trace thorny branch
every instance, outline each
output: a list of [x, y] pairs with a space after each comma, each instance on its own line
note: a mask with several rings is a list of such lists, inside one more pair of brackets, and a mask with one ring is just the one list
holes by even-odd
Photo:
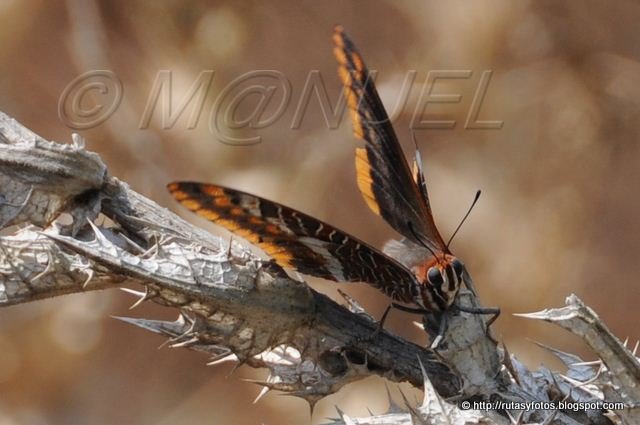
[[[342, 413], [335, 423], [373, 423], [488, 424], [533, 423], [584, 424], [639, 423], [638, 412], [640, 369], [637, 358], [576, 297], [570, 297], [565, 308], [537, 313], [528, 317], [552, 321], [585, 339], [600, 359], [590, 364], [564, 352], [552, 351], [568, 366], [566, 375], [543, 369], [529, 372], [514, 356], [496, 346], [486, 334], [482, 316], [460, 313], [452, 318], [446, 340], [436, 353], [384, 331], [376, 332], [378, 324], [348, 297], [345, 308], [301, 282], [290, 277], [274, 263], [257, 258], [236, 242], [228, 244], [195, 227], [130, 189], [126, 184], [109, 175], [99, 156], [85, 150], [81, 139], [74, 135], [72, 145], [48, 142], [0, 112], [0, 229], [5, 229], [0, 239], [0, 307], [29, 302], [39, 299], [105, 288], [139, 286], [143, 291], [126, 290], [140, 297], [138, 302], [149, 301], [180, 310], [176, 322], [131, 318], [121, 319], [170, 338], [171, 345], [209, 353], [212, 362], [233, 360], [252, 367], [269, 368], [271, 375], [263, 384], [265, 390], [278, 390], [304, 398], [311, 404], [353, 381], [375, 374], [394, 382], [407, 381], [426, 390], [422, 406], [411, 407], [405, 399], [406, 409], [371, 418], [350, 418]], [[583, 411], [554, 411], [513, 409], [461, 410], [456, 403], [462, 400], [515, 402], [580, 401], [623, 401], [629, 408], [613, 412], [594, 409]], [[467, 291], [460, 296], [463, 304], [478, 306], [476, 296]], [[112, 225], [95, 225], [100, 214], [109, 218]], [[72, 217], [71, 224], [62, 224], [65, 213]]]

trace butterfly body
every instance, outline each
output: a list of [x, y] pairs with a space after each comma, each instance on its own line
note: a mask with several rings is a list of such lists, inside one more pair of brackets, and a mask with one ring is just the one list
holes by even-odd
[[360, 55], [341, 27], [336, 27], [333, 38], [335, 45], [334, 52], [339, 65], [338, 74], [342, 81], [351, 115], [354, 135], [365, 142], [365, 146], [356, 148], [355, 161], [357, 184], [366, 203], [373, 212], [381, 217], [405, 239], [401, 241], [392, 241], [381, 251], [327, 223], [294, 209], [258, 196], [221, 186], [192, 182], [176, 182], [168, 185], [169, 192], [184, 206], [203, 217], [220, 225], [260, 247], [279, 265], [306, 274], [339, 282], [366, 282], [378, 288], [395, 302], [417, 307], [417, 312], [439, 316], [450, 309], [467, 274], [463, 263], [453, 255], [436, 228], [430, 205], [420, 157], [417, 152], [410, 168], [370, 76]]

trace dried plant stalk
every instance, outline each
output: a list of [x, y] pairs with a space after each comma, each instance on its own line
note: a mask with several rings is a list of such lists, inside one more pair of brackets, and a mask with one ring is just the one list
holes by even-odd
[[[555, 352], [569, 367], [565, 376], [543, 368], [533, 373], [488, 338], [482, 316], [463, 313], [453, 317], [446, 343], [435, 353], [378, 328], [377, 323], [349, 298], [345, 307], [314, 291], [304, 282], [290, 278], [277, 264], [257, 258], [237, 242], [228, 244], [195, 227], [132, 190], [110, 174], [98, 155], [85, 150], [81, 139], [75, 135], [70, 145], [48, 142], [0, 112], [0, 229], [16, 226], [0, 238], [0, 307], [29, 302], [39, 299], [105, 288], [139, 286], [143, 291], [127, 290], [140, 297], [137, 303], [150, 301], [179, 310], [179, 319], [173, 322], [134, 318], [121, 318], [129, 323], [169, 337], [171, 344], [209, 353], [212, 362], [232, 360], [254, 367], [268, 368], [272, 373], [262, 386], [304, 398], [311, 404], [351, 382], [374, 374], [395, 382], [406, 381], [425, 390], [425, 399], [420, 407], [406, 406], [406, 410], [368, 418], [350, 418], [342, 413], [336, 423], [375, 423], [486, 424], [531, 423], [582, 424], [638, 423], [640, 369], [637, 358], [607, 330], [595, 314], [573, 296], [565, 308], [538, 313], [530, 317], [551, 321], [586, 339], [601, 360], [595, 364], [584, 364], [576, 356]], [[543, 403], [562, 399], [587, 402], [607, 400], [623, 402], [629, 408], [613, 412], [596, 409], [581, 411], [557, 411], [510, 409], [503, 403]], [[461, 401], [503, 402], [481, 409], [462, 409]], [[478, 306], [476, 296], [463, 290], [460, 302]], [[114, 226], [95, 225], [99, 214], [109, 217]], [[74, 220], [65, 226], [56, 219], [68, 213]]]

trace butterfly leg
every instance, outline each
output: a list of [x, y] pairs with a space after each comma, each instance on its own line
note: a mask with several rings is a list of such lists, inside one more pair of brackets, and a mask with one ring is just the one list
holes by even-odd
[[398, 310], [414, 314], [418, 314], [422, 315], [429, 314], [430, 312], [424, 309], [420, 308], [415, 308], [406, 306], [393, 302], [392, 304], [391, 302], [391, 307], [398, 309]]
[[372, 333], [365, 337], [358, 338], [358, 342], [370, 342], [378, 336], [382, 332], [384, 328], [384, 324], [390, 311], [392, 307], [391, 303], [385, 310], [381, 318], [378, 322], [376, 328]]
[[489, 319], [486, 324], [486, 333], [488, 337], [492, 341], [497, 344], [498, 342], [490, 333], [490, 327], [495, 321], [500, 316], [501, 312], [500, 308], [494, 307], [479, 307], [463, 306], [456, 303], [455, 306], [458, 311], [474, 314], [487, 315], [493, 315]]
[[257, 279], [261, 272], [265, 272], [277, 277], [287, 278], [288, 276], [282, 267], [274, 260], [270, 258], [270, 260], [261, 262], [256, 270], [255, 279]]
[[445, 312], [440, 315], [436, 315], [432, 312], [424, 309], [409, 307], [394, 303], [392, 303], [392, 306], [397, 309], [405, 312], [422, 315], [424, 328], [426, 330], [431, 334], [436, 329], [438, 329], [436, 336], [431, 344], [430, 349], [435, 350], [443, 340], [449, 325], [449, 313]]
[[436, 336], [433, 340], [430, 346], [430, 349], [435, 351], [438, 347], [444, 338], [448, 329], [449, 325], [449, 311], [451, 310], [447, 310], [441, 314], [439, 318], [438, 332]]
[[392, 307], [392, 303], [386, 307], [386, 308], [381, 318], [378, 322], [377, 328], [376, 329], [372, 335], [372, 337], [376, 337], [377, 335], [381, 333], [384, 328], [384, 324], [390, 311]]
[[500, 316], [501, 312], [500, 308], [496, 307], [479, 307], [463, 306], [455, 303], [457, 310], [464, 312], [473, 314], [488, 315], [493, 315], [493, 317], [489, 319], [487, 323], [488, 327], [490, 325]]

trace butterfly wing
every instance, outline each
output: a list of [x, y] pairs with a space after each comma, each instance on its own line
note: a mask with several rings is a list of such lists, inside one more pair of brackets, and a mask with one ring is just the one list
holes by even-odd
[[414, 233], [418, 233], [433, 251], [447, 251], [446, 246], [435, 225], [425, 188], [419, 187], [424, 181], [420, 170], [420, 176], [412, 174], [387, 114], [379, 97], [372, 78], [355, 46], [345, 33], [341, 26], [335, 28], [333, 39], [335, 44], [334, 53], [339, 64], [339, 75], [344, 87], [353, 122], [353, 131], [355, 136], [365, 141], [365, 148], [356, 148], [356, 166], [358, 187], [371, 210], [382, 217], [398, 232], [414, 242], [419, 243]]
[[413, 179], [415, 183], [418, 187], [420, 192], [421, 198], [426, 205], [429, 205], [429, 201], [427, 188], [422, 167], [422, 162], [420, 153], [418, 149], [416, 149], [415, 155], [413, 163], [412, 172]]
[[413, 302], [418, 294], [418, 284], [412, 272], [401, 264], [372, 247], [321, 221], [286, 206], [243, 192], [215, 185], [187, 182], [176, 182], [168, 185], [168, 190], [177, 201], [190, 210], [240, 236], [261, 248], [282, 267], [295, 269], [302, 273], [335, 281], [366, 282], [380, 289], [394, 300], [408, 303]]

